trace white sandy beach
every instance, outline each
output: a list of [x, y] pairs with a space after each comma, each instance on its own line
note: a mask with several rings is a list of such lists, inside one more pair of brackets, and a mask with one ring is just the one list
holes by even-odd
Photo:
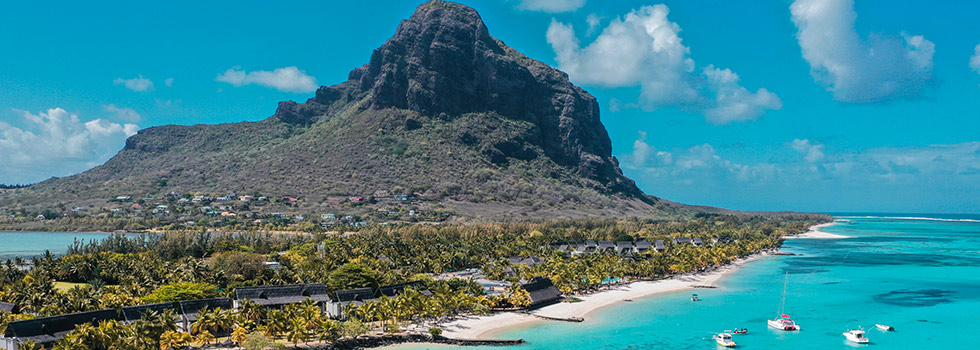
[[[622, 302], [626, 299], [636, 299], [657, 294], [692, 289], [696, 285], [714, 285], [720, 279], [741, 266], [766, 254], [762, 253], [740, 260], [706, 273], [687, 274], [657, 281], [644, 281], [615, 286], [603, 291], [583, 296], [575, 295], [583, 301], [572, 303], [560, 303], [543, 307], [531, 312], [531, 314], [552, 317], [564, 318], [581, 317], [587, 322], [592, 320], [594, 312], [605, 307]], [[558, 322], [542, 320], [529, 314], [512, 312], [505, 312], [487, 316], [472, 316], [437, 325], [444, 330], [443, 335], [453, 338], [471, 339], [492, 338], [492, 334], [503, 330], [536, 322]]]
[[784, 238], [791, 239], [839, 239], [852, 238], [852, 237], [844, 235], [837, 234], [821, 231], [822, 228], [835, 224], [837, 222], [830, 222], [832, 223], [827, 223], [816, 225], [810, 227], [807, 232], [798, 235], [786, 236]]

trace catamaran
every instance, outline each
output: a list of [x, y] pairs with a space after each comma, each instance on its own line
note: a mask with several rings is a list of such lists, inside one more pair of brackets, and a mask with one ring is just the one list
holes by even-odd
[[717, 334], [712, 337], [716, 342], [719, 345], [726, 347], [736, 347], [736, 343], [732, 339], [732, 334], [727, 329], [725, 332]]
[[786, 289], [788, 281], [788, 273], [784, 282], [784, 288], [782, 294], [780, 305], [775, 318], [767, 321], [768, 326], [777, 329], [788, 331], [800, 331], [800, 326], [793, 321], [788, 315], [783, 312], [786, 296]]
[[849, 341], [854, 342], [860, 344], [867, 344], [871, 341], [865, 336], [865, 331], [862, 329], [853, 329], [843, 333], [843, 336]]

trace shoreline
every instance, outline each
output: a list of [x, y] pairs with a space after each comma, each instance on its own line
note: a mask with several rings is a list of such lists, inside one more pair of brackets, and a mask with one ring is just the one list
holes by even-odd
[[587, 321], [595, 321], [597, 313], [609, 307], [621, 303], [626, 299], [635, 300], [662, 294], [697, 289], [693, 286], [710, 285], [717, 286], [716, 283], [746, 264], [772, 254], [768, 252], [761, 252], [753, 254], [707, 272], [689, 273], [653, 281], [640, 281], [610, 287], [602, 291], [587, 295], [573, 295], [583, 301], [571, 303], [560, 303], [546, 306], [527, 313], [503, 312], [487, 316], [471, 316], [435, 325], [443, 330], [443, 336], [464, 339], [494, 339], [496, 335], [519, 327], [529, 327], [542, 322], [550, 322], [536, 317], [543, 316], [558, 318], [582, 317]]
[[831, 233], [823, 231], [820, 229], [836, 224], [837, 222], [836, 220], [832, 222], [820, 224], [809, 227], [807, 232], [795, 235], [788, 235], [783, 238], [790, 239], [841, 239], [854, 238], [851, 236], [849, 236]]

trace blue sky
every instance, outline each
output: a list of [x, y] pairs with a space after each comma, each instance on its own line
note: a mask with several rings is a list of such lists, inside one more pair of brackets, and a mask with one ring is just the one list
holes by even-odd
[[[980, 56], [976, 56], [980, 30], [974, 19], [980, 5], [963, 2], [807, 0], [719, 1], [473, 0], [463, 2], [479, 10], [493, 35], [523, 53], [569, 72], [572, 79], [598, 98], [603, 120], [625, 172], [646, 192], [676, 201], [749, 210], [938, 212], [980, 212]], [[268, 118], [281, 100], [305, 101], [317, 86], [342, 82], [350, 70], [368, 61], [370, 55], [419, 4], [415, 1], [285, 2], [121, 2], [105, 5], [21, 2], [0, 4], [0, 183], [26, 183], [79, 172], [109, 159], [136, 130], [156, 125], [235, 122]]]

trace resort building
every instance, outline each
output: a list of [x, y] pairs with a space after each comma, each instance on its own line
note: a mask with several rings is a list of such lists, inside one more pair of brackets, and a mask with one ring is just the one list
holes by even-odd
[[337, 319], [341, 319], [345, 318], [344, 312], [348, 305], [353, 304], [356, 306], [361, 306], [367, 301], [375, 299], [375, 291], [371, 288], [360, 288], [354, 289], [336, 291], [333, 299], [327, 303], [327, 307], [326, 310], [329, 317]]
[[551, 280], [545, 277], [536, 277], [528, 283], [523, 284], [522, 286], [530, 295], [531, 302], [528, 308], [534, 308], [539, 307], [557, 302], [561, 299], [562, 294], [553, 283]]
[[158, 314], [162, 314], [169, 311], [176, 315], [180, 314], [176, 303], [170, 302], [151, 304], [123, 307], [122, 310], [124, 321], [129, 322], [133, 322], [142, 318], [145, 313], [154, 312]]
[[207, 308], [212, 310], [218, 308], [225, 309], [223, 310], [233, 309], [233, 304], [231, 300], [227, 298], [213, 298], [211, 299], [206, 299], [182, 301], [178, 302], [181, 313], [178, 326], [182, 331], [189, 331], [191, 326], [198, 318], [198, 314], [202, 309]]
[[641, 254], [644, 254], [648, 252], [651, 247], [651, 243], [648, 240], [644, 239], [639, 239], [641, 240], [637, 240], [634, 244], [634, 252]]
[[235, 289], [235, 293], [234, 308], [239, 308], [243, 300], [250, 300], [262, 306], [274, 308], [280, 308], [284, 305], [303, 302], [307, 299], [311, 299], [317, 302], [321, 307], [331, 299], [324, 284], [320, 283], [313, 284], [300, 284], [277, 286], [239, 287]]
[[91, 322], [95, 323], [105, 320], [123, 320], [118, 310], [114, 309], [101, 310], [47, 317], [42, 317], [26, 320], [10, 322], [4, 334], [0, 339], [0, 347], [5, 350], [19, 350], [21, 344], [29, 340], [42, 346], [49, 347], [70, 332], [78, 325]]

